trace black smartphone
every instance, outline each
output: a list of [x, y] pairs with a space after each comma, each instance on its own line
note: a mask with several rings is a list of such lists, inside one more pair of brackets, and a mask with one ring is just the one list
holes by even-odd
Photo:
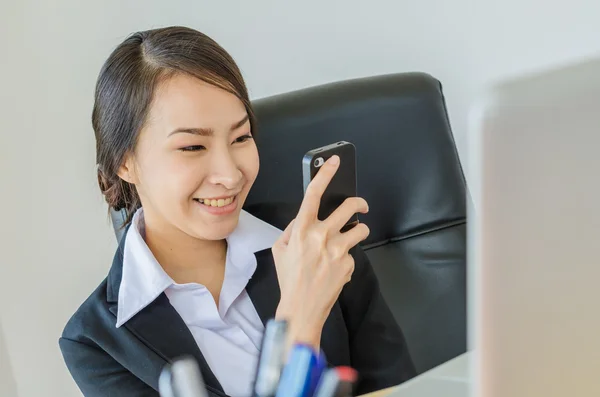
[[[303, 174], [304, 194], [309, 184], [316, 175], [322, 165], [333, 155], [338, 155], [340, 159], [340, 164], [338, 169], [323, 195], [321, 201], [318, 216], [319, 220], [324, 220], [348, 198], [357, 196], [356, 148], [351, 142], [342, 141], [308, 151], [303, 158]], [[340, 231], [344, 232], [355, 226], [358, 222], [358, 214], [354, 214]]]

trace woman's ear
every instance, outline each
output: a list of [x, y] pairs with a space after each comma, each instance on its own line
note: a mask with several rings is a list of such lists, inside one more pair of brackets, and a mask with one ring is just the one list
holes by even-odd
[[123, 180], [131, 184], [137, 184], [137, 176], [135, 172], [135, 165], [133, 156], [131, 154], [127, 154], [121, 166], [118, 170], [117, 175]]

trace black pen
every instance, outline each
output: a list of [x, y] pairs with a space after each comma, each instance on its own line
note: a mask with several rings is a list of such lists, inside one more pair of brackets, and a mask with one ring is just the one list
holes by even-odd
[[273, 397], [276, 393], [285, 359], [285, 349], [287, 333], [287, 322], [284, 320], [277, 320], [271, 319], [267, 323], [262, 341], [254, 384], [253, 397]]

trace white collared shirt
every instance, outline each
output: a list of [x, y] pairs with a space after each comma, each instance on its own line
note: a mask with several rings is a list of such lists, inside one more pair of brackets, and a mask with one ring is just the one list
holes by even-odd
[[186, 323], [212, 371], [221, 384], [226, 394], [235, 397], [250, 397], [264, 327], [245, 289], [257, 266], [254, 253], [272, 247], [282, 231], [242, 210], [236, 229], [227, 238], [227, 247], [225, 273], [217, 309], [214, 299], [206, 287], [198, 283], [176, 284], [159, 264], [145, 242], [143, 236], [143, 212], [140, 208], [133, 217], [132, 225], [127, 232], [124, 251], [122, 279], [119, 290], [118, 303], [117, 327], [121, 326], [164, 292], [172, 305]]

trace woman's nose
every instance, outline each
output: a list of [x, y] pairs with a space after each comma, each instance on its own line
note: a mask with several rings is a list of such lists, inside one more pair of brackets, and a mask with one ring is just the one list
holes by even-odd
[[234, 158], [228, 150], [222, 150], [214, 153], [211, 157], [209, 180], [210, 184], [221, 185], [225, 187], [225, 188], [233, 190], [239, 187], [239, 185], [243, 177], [243, 175], [237, 163]]

